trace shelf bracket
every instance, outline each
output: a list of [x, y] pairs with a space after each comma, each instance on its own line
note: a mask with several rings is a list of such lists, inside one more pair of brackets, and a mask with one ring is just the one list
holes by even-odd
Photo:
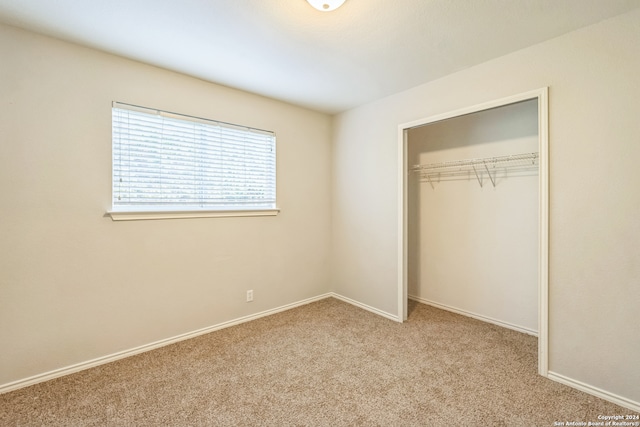
[[486, 162], [484, 160], [483, 163], [486, 170], [494, 188], [495, 188], [496, 184], [495, 182], [495, 178], [493, 177], [492, 176], [489, 170]]
[[483, 184], [482, 179], [478, 173], [478, 172], [474, 164], [472, 164], [472, 168], [473, 168], [475, 174], [481, 188], [483, 187]]
[[431, 182], [431, 178], [429, 174], [427, 174], [426, 177], [428, 181], [432, 188], [432, 189], [436, 189], [435, 188], [432, 181]]

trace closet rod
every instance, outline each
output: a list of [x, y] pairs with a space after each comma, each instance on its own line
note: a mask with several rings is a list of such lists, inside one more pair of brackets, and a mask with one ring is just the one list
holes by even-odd
[[537, 169], [539, 162], [539, 153], [535, 152], [501, 156], [458, 160], [416, 165], [411, 168], [411, 171], [419, 174], [421, 178], [427, 180], [434, 189], [433, 181], [454, 177], [464, 176], [471, 177], [472, 171], [482, 188], [483, 185], [483, 178], [485, 171], [495, 188], [496, 182], [496, 177], [498, 170], [518, 170], [523, 171], [528, 170]]

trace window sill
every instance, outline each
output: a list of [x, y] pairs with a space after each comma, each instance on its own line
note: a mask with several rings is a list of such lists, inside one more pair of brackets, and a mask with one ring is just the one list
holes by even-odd
[[218, 211], [143, 211], [110, 211], [105, 214], [114, 221], [150, 220], [169, 219], [211, 218], [226, 217], [246, 217], [269, 216], [275, 216], [279, 214], [280, 209], [264, 209], [260, 210], [240, 210]]

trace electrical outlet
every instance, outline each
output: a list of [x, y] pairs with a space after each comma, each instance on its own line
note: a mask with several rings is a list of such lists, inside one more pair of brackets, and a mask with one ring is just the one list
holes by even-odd
[[246, 294], [246, 301], [248, 302], [252, 302], [253, 300], [253, 290], [248, 290]]

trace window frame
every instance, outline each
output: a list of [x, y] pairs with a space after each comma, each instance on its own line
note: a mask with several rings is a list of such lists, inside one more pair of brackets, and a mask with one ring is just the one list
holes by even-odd
[[152, 113], [187, 122], [195, 122], [217, 124], [237, 128], [244, 128], [249, 130], [272, 134], [274, 139], [274, 149], [276, 145], [276, 137], [275, 132], [203, 118], [151, 108], [113, 101], [111, 111], [111, 126], [112, 130], [111, 141], [112, 146], [110, 159], [111, 163], [111, 209], [107, 211], [105, 216], [109, 216], [114, 221], [195, 218], [277, 216], [280, 211], [277, 205], [277, 148], [274, 154], [274, 185], [273, 189], [275, 197], [273, 208], [249, 207], [245, 209], [221, 205], [219, 209], [209, 206], [202, 208], [187, 207], [183, 209], [179, 206], [169, 205], [164, 206], [160, 205], [146, 207], [132, 206], [129, 210], [128, 206], [116, 207], [114, 203], [115, 191], [114, 181], [115, 177], [114, 164], [115, 159], [114, 128], [114, 108], [127, 109], [144, 113]]

